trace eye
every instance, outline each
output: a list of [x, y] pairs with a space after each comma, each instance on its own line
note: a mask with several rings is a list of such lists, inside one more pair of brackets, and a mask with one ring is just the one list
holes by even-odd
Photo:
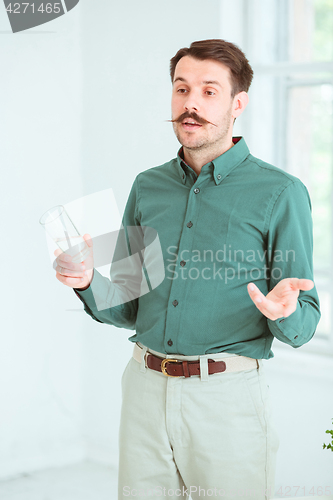
[[176, 91], [179, 93], [183, 93], [187, 92], [187, 90], [183, 88], [181, 88]]
[[211, 91], [206, 91], [206, 94], [211, 95], [215, 95], [215, 92]]

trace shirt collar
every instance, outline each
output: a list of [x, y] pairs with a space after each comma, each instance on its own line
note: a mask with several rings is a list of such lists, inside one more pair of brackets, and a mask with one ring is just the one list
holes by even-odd
[[[249, 153], [249, 149], [243, 137], [233, 137], [232, 139], [234, 146], [207, 164], [208, 165], [212, 164], [212, 174], [216, 185], [219, 185], [226, 176], [241, 163], [242, 163]], [[177, 154], [177, 166], [182, 183], [185, 184], [187, 175], [191, 172], [196, 178], [197, 176], [191, 167], [188, 166], [182, 158], [183, 148], [181, 147]]]

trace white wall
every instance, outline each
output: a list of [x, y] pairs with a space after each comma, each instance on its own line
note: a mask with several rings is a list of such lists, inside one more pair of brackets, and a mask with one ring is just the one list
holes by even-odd
[[82, 70], [78, 28], [80, 21], [79, 11], [75, 11], [35, 30], [13, 35], [2, 3], [0, 7], [0, 101], [1, 229], [1, 275], [0, 424], [0, 477], [51, 465], [75, 462], [85, 455], [85, 447], [82, 431], [82, 385], [81, 381], [83, 316], [65, 311], [76, 305], [76, 300], [54, 277], [47, 250], [44, 233], [38, 221], [43, 212], [54, 205], [64, 203], [83, 195], [83, 186], [80, 165], [82, 94]]
[[[333, 494], [333, 453], [329, 450], [322, 450], [322, 444], [330, 442], [329, 435], [325, 433], [325, 429], [332, 429], [333, 407], [333, 357], [306, 353], [305, 346], [295, 349], [286, 347], [275, 339], [273, 346], [274, 358], [264, 362], [268, 382], [270, 389], [275, 424], [280, 438], [280, 446], [277, 459], [276, 482], [276, 492], [280, 493], [277, 497], [285, 498], [288, 494], [292, 497], [308, 495], [324, 495], [326, 486]], [[297, 492], [296, 486], [301, 487]]]

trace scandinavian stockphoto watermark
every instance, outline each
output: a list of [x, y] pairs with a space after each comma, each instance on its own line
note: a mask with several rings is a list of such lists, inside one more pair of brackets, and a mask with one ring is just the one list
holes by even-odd
[[[169, 489], [165, 487], [159, 486], [152, 488], [148, 488], [136, 489], [129, 486], [123, 486], [123, 497], [159, 497], [170, 498], [179, 497], [188, 498], [193, 493], [200, 497], [213, 497], [242, 499], [251, 498], [255, 499], [260, 497], [271, 498], [271, 488], [266, 489], [244, 488], [222, 489], [216, 488], [203, 488], [196, 486], [192, 486], [175, 489]], [[332, 491], [332, 486], [312, 486], [308, 487], [304, 486], [287, 485], [279, 487], [274, 496], [277, 495], [281, 498], [295, 498], [299, 493], [312, 496], [317, 495], [321, 497], [330, 496]]]
[[132, 488], [129, 486], [123, 486], [123, 497], [136, 497], [147, 498], [151, 497], [156, 498], [156, 497], [173, 498], [178, 497], [189, 498], [191, 494], [204, 498], [233, 498], [237, 499], [244, 498], [250, 498], [255, 499], [264, 497], [271, 498], [271, 489], [245, 488], [238, 488], [226, 489], [214, 487], [210, 488], [202, 488], [199, 486], [192, 486], [173, 489], [160, 486], [156, 486], [152, 488]]
[[[50, 259], [55, 270], [59, 264], [54, 252], [57, 248], [73, 257], [79, 255], [84, 262], [86, 275], [90, 269], [94, 268], [94, 278], [90, 284], [89, 290], [92, 294], [98, 311], [121, 305], [139, 298], [156, 289], [165, 279], [196, 280], [209, 284], [209, 280], [219, 280], [224, 287], [236, 285], [242, 286], [248, 283], [271, 279], [277, 283], [295, 267], [296, 253], [293, 248], [285, 251], [270, 248], [238, 249], [226, 244], [217, 249], [184, 247], [172, 245], [162, 248], [158, 233], [153, 227], [120, 224], [120, 216], [112, 188], [76, 199], [65, 206], [75, 231], [72, 235], [71, 226], [66, 226], [64, 216], [54, 217], [53, 212], [56, 207], [47, 211], [48, 216], [44, 225], [48, 243]], [[82, 236], [85, 232], [89, 232], [92, 240], [89, 244], [93, 255], [83, 253], [89, 249]], [[119, 228], [119, 224], [121, 228], [102, 232], [103, 228]], [[98, 269], [103, 273], [99, 277]], [[105, 220], [100, 224], [100, 219]]]
[[223, 247], [217, 250], [207, 249], [182, 249], [179, 253], [176, 246], [169, 246], [167, 249], [168, 258], [166, 267], [167, 271], [167, 279], [172, 280], [179, 279], [188, 280], [186, 279], [195, 280], [201, 279], [206, 280], [218, 280], [223, 281], [226, 285], [230, 281], [238, 279], [247, 279], [251, 281], [261, 278], [266, 279], [272, 279], [279, 282], [283, 277], [283, 269], [286, 263], [296, 262], [296, 254], [294, 249], [278, 250], [273, 250], [270, 247], [261, 251], [252, 249], [235, 249], [230, 245], [223, 244]]
[[80, 0], [58, 0], [54, 1], [44, 0], [38, 0], [27, 2], [13, 2], [8, 0], [4, 0], [4, 3], [13, 33], [17, 33], [49, 22], [65, 14], [74, 8], [78, 4]]

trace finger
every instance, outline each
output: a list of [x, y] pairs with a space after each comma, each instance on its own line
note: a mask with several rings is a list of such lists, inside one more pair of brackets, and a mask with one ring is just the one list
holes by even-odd
[[59, 262], [65, 263], [70, 262], [72, 262], [72, 257], [59, 249], [56, 249], [54, 252], [55, 257], [56, 255], [56, 261]]
[[277, 303], [275, 303], [265, 298], [261, 303], [254, 302], [258, 310], [266, 317], [274, 321], [279, 318], [285, 316], [285, 314], [283, 308]]
[[259, 289], [254, 283], [249, 283], [247, 287], [248, 292], [250, 296], [254, 303], [258, 304], [262, 302], [265, 297]]
[[314, 283], [312, 280], [308, 279], [302, 279], [294, 278], [290, 278], [290, 285], [296, 290], [310, 290], [314, 287]]
[[[75, 270], [74, 264], [68, 261], [66, 257], [66, 254], [62, 253], [55, 259], [53, 263], [53, 267], [55, 270], [60, 266], [66, 269], [70, 270]], [[77, 270], [79, 270], [80, 269], [76, 269]]]
[[84, 277], [85, 275], [85, 273], [83, 269], [77, 270], [71, 269], [58, 265], [56, 268], [56, 272], [57, 272], [61, 275], [71, 277]]
[[274, 320], [278, 318], [283, 316], [283, 311], [282, 313], [283, 308], [277, 303], [272, 302], [272, 301], [267, 299], [258, 288], [257, 286], [250, 282], [247, 287], [249, 295], [259, 311], [269, 319]]
[[291, 315], [292, 313], [296, 311], [297, 305], [297, 303], [293, 302], [291, 303], [286, 305], [284, 309], [283, 316], [283, 317], [287, 317]]
[[92, 247], [93, 245], [92, 239], [90, 235], [86, 233], [84, 236], [83, 234], [83, 238], [86, 242], [89, 247]]
[[65, 253], [63, 253], [59, 255], [55, 260], [56, 264], [69, 269], [75, 269], [75, 263], [72, 262], [71, 258], [68, 258]]
[[84, 262], [85, 261], [76, 263], [77, 262], [71, 262], [59, 260], [58, 263], [60, 266], [71, 271], [81, 272], [85, 270], [86, 268]]
[[62, 284], [72, 287], [77, 288], [82, 287], [84, 280], [83, 278], [79, 278], [67, 277], [58, 273], [57, 272], [56, 277]]

